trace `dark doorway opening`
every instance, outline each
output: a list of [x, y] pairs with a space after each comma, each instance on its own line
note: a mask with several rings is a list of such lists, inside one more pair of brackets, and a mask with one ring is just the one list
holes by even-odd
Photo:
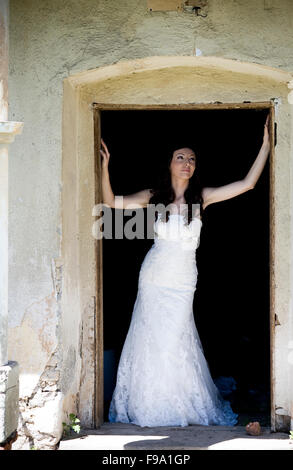
[[[266, 426], [270, 426], [270, 255], [269, 251], [270, 231], [269, 223], [270, 201], [269, 195], [270, 189], [269, 166], [268, 161], [254, 189], [229, 200], [209, 205], [204, 212], [200, 244], [196, 253], [198, 277], [194, 300], [194, 316], [211, 374], [226, 399], [230, 400], [234, 412], [239, 413], [239, 424], [244, 425], [255, 420]], [[198, 170], [203, 186], [219, 186], [244, 178], [254, 161], [262, 145], [263, 129], [268, 109], [197, 109], [193, 110], [101, 110], [101, 134], [111, 153], [109, 169], [112, 188], [115, 195], [126, 195], [152, 186], [160, 176], [170, 150], [178, 145], [192, 147], [198, 157]], [[108, 410], [115, 384], [119, 360], [130, 322], [137, 291], [139, 270], [145, 255], [153, 243], [151, 239], [125, 239], [103, 239], [104, 372], [104, 420], [108, 422]], [[114, 220], [114, 209], [109, 209]], [[124, 216], [125, 223], [130, 217]], [[234, 380], [235, 388], [230, 387]]]

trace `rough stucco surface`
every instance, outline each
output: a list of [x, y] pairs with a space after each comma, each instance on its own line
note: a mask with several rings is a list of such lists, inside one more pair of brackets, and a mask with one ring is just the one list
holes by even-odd
[[[9, 253], [9, 358], [20, 363], [20, 388], [23, 422], [28, 424], [21, 445], [39, 441], [41, 447], [52, 447], [61, 436], [61, 408], [65, 412], [76, 412], [81, 367], [80, 342], [84, 333], [81, 320], [73, 319], [72, 329], [69, 316], [65, 317], [60, 306], [62, 294], [61, 230], [62, 150], [62, 108], [63, 80], [73, 74], [122, 61], [152, 56], [194, 56], [198, 48], [204, 56], [214, 56], [267, 65], [287, 71], [293, 71], [293, 5], [291, 0], [269, 1], [214, 0], [208, 2], [207, 18], [196, 17], [188, 13], [167, 12], [148, 13], [145, 0], [128, 0], [122, 3], [112, 0], [73, 0], [61, 2], [57, 0], [10, 0], [10, 15], [9, 120], [24, 121], [23, 135], [11, 147], [9, 167], [10, 176]], [[183, 78], [182, 70], [173, 73], [171, 81], [168, 70], [161, 70], [154, 81], [153, 72], [145, 72], [143, 76], [134, 76], [132, 80], [111, 78], [106, 84], [93, 84], [84, 88], [84, 93], [92, 97], [95, 93], [109, 102], [109, 90], [113, 100], [122, 96], [145, 102], [173, 102], [175, 95], [169, 95], [177, 77]], [[187, 82], [180, 85], [182, 94], [196, 80], [201, 86], [202, 97], [207, 100], [235, 101], [235, 95], [227, 88], [226, 75], [215, 71], [212, 78], [218, 82], [217, 93], [212, 91], [203, 70], [196, 75], [188, 74]], [[266, 99], [281, 93], [286, 103], [286, 88], [280, 91], [275, 82], [263, 81], [255, 77], [244, 77], [236, 74], [233, 78], [235, 87], [248, 87], [250, 100], [259, 99], [261, 86], [265, 86], [262, 96]], [[291, 166], [283, 160], [276, 169], [284, 183], [285, 192], [276, 196], [280, 207], [287, 197], [290, 186], [289, 174], [282, 172], [282, 165]], [[280, 268], [283, 278], [279, 301], [281, 314], [286, 320], [290, 306], [281, 302], [283, 293], [288, 291], [288, 272]], [[288, 129], [284, 128], [279, 142], [285, 151], [283, 158], [289, 159], [288, 142]], [[286, 361], [287, 336], [284, 330], [288, 326], [285, 321], [279, 344], [284, 344], [280, 360]], [[287, 248], [276, 256], [277, 264], [291, 257], [288, 240]], [[288, 412], [288, 401], [281, 389], [281, 399]], [[286, 216], [278, 228], [281, 233], [287, 221]], [[137, 95], [132, 95], [133, 86], [137, 86]], [[45, 421], [44, 408], [49, 409]], [[285, 107], [281, 112], [290, 114]]]

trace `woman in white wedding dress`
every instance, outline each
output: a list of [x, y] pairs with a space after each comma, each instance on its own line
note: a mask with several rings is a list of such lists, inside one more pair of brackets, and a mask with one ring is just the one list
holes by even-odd
[[116, 200], [111, 188], [108, 170], [110, 153], [102, 139], [102, 179], [103, 203], [113, 208], [146, 207], [150, 204], [165, 201], [164, 206], [168, 210], [164, 214], [158, 211], [154, 224], [154, 242], [144, 259], [139, 273], [138, 290], [129, 328], [122, 351], [118, 367], [116, 383], [109, 409], [109, 422], [135, 423], [140, 426], [186, 426], [190, 424], [213, 425], [236, 425], [238, 415], [232, 411], [229, 401], [224, 400], [212, 379], [195, 324], [193, 313], [193, 300], [197, 281], [196, 250], [199, 245], [202, 224], [201, 213], [209, 204], [232, 198], [253, 188], [257, 181], [265, 165], [270, 149], [267, 116], [262, 146], [254, 163], [244, 179], [217, 188], [203, 187], [199, 195], [191, 194], [196, 174], [196, 156], [191, 148], [176, 149], [171, 156], [168, 167], [171, 185], [169, 195], [174, 196], [167, 206], [168, 199], [161, 191], [145, 190]]

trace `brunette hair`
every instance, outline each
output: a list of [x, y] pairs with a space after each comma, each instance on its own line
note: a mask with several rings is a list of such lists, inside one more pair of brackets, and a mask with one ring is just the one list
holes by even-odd
[[[168, 151], [167, 169], [164, 164], [164, 173], [157, 182], [155, 188], [151, 189], [152, 196], [149, 201], [149, 204], [163, 204], [166, 206], [174, 201], [175, 197], [175, 192], [172, 186], [171, 178], [170, 165], [175, 151], [181, 148], [190, 148], [192, 151], [192, 147], [188, 147], [184, 146], [174, 146]], [[203, 202], [202, 193], [202, 185], [199, 176], [199, 164], [197, 155], [194, 151], [196, 158], [196, 168], [192, 176], [189, 180], [189, 184], [184, 193], [184, 198], [188, 207], [187, 214], [187, 223], [189, 224], [193, 218], [192, 209], [192, 204], [200, 204], [200, 214], [202, 217], [202, 206]], [[169, 219], [169, 210], [166, 213], [166, 223]], [[155, 220], [157, 220], [158, 215], [158, 211], [155, 211]]]

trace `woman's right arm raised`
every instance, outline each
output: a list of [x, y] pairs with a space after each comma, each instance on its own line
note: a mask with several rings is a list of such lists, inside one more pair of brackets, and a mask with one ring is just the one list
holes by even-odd
[[142, 208], [146, 207], [148, 203], [151, 196], [151, 189], [146, 189], [126, 196], [122, 196], [115, 199], [111, 186], [108, 168], [110, 154], [106, 145], [101, 138], [102, 147], [103, 145], [104, 150], [100, 149], [100, 152], [103, 158], [102, 163], [102, 184], [103, 204], [107, 205], [112, 208], [120, 209], [135, 208]]

